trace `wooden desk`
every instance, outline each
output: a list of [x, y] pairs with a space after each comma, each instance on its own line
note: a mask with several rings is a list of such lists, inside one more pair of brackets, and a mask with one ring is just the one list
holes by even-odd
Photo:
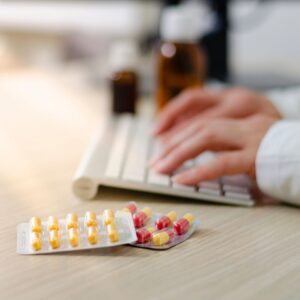
[[[99, 93], [86, 85], [65, 79], [61, 76], [48, 75], [35, 71], [18, 71], [0, 75], [0, 160], [0, 183], [1, 226], [0, 245], [0, 299], [204, 299], [290, 299], [300, 299], [300, 209], [282, 205], [264, 206], [248, 208], [214, 205], [145, 194], [104, 189], [95, 201], [83, 201], [73, 198], [70, 189], [71, 180], [91, 133], [105, 110], [105, 99]], [[172, 208], [181, 213], [192, 212], [203, 221], [202, 229], [186, 242], [168, 251], [156, 252], [124, 246], [112, 249], [39, 256], [23, 256], [15, 254], [16, 242], [16, 225], [34, 215], [46, 216], [52, 214], [61, 216], [70, 211], [83, 213], [87, 210], [100, 211], [107, 207], [120, 208], [128, 199], [137, 201], [141, 205], [150, 205], [159, 211], [167, 211]]]

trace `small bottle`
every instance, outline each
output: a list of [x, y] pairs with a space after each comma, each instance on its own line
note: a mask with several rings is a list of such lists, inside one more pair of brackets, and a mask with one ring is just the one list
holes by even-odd
[[110, 82], [112, 101], [112, 109], [113, 113], [117, 114], [124, 113], [135, 113], [136, 109], [136, 105], [138, 97], [138, 78], [137, 69], [138, 51], [136, 43], [128, 41], [124, 42], [118, 42], [114, 44], [110, 52], [109, 58], [109, 62], [111, 70]]
[[157, 58], [157, 87], [156, 91], [157, 105], [157, 111], [161, 110], [167, 103], [182, 91], [187, 88], [194, 88], [203, 86], [206, 72], [206, 59], [203, 51], [197, 43], [201, 33], [198, 27], [194, 23], [194, 19], [192, 15], [188, 14], [186, 10], [178, 7], [170, 7], [165, 9], [162, 16], [160, 32], [162, 41], [158, 49]]

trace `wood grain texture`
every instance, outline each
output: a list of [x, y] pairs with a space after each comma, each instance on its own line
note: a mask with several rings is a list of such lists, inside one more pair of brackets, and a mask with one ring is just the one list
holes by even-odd
[[[208, 204], [182, 199], [102, 188], [94, 201], [81, 201], [72, 196], [70, 188], [71, 180], [92, 131], [107, 111], [107, 106], [105, 94], [58, 74], [47, 74], [31, 70], [21, 70], [0, 75], [0, 165], [0, 224], [1, 228], [0, 241], [0, 299], [221, 299], [226, 300], [273, 299], [300, 299], [300, 210], [291, 206], [279, 205], [269, 205], [247, 208]], [[191, 212], [202, 220], [202, 229], [186, 242], [168, 251], [150, 251], [126, 246], [111, 249], [38, 256], [23, 256], [15, 254], [16, 242], [16, 225], [34, 215], [45, 217], [51, 214], [62, 216], [71, 210], [82, 214], [87, 210], [102, 211], [106, 207], [121, 208], [128, 200], [136, 200], [140, 206], [149, 205], [158, 211], [168, 211], [172, 208], [180, 213]]]

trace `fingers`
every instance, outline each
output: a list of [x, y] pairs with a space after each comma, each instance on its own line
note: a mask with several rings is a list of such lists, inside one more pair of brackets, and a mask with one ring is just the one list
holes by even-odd
[[172, 151], [182, 143], [186, 140], [191, 137], [197, 133], [199, 133], [201, 129], [205, 126], [205, 120], [200, 120], [193, 122], [192, 122], [186, 125], [186, 128], [183, 129], [175, 134], [166, 141], [164, 141], [164, 146], [158, 156], [157, 156], [150, 161], [150, 166], [152, 166], [160, 160], [164, 158]]
[[236, 149], [238, 144], [235, 129], [237, 123], [227, 122], [215, 122], [214, 124], [200, 131], [197, 135], [193, 135], [182, 143], [177, 147], [168, 152], [165, 156], [154, 165], [154, 169], [158, 172], [163, 173], [171, 173], [176, 169], [185, 161], [193, 158], [200, 154], [204, 151], [208, 150], [217, 151], [222, 151]]
[[179, 184], [190, 185], [197, 185], [199, 182], [204, 181], [213, 180], [225, 175], [232, 175], [236, 174], [245, 173], [249, 170], [249, 165], [251, 165], [248, 156], [245, 151], [235, 151], [226, 153], [217, 156], [206, 164], [181, 173], [173, 177], [174, 181]]
[[177, 118], [185, 114], [186, 112], [195, 110], [200, 111], [204, 109], [214, 105], [217, 101], [217, 94], [209, 93], [201, 89], [188, 90], [182, 93], [177, 97], [160, 113], [157, 124], [153, 131], [153, 135], [157, 136], [161, 134], [173, 126]]

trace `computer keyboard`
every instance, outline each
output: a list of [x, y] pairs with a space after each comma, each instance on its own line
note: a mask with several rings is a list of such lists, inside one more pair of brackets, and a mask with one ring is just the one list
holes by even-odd
[[[217, 180], [202, 182], [195, 186], [186, 186], [173, 183], [169, 175], [159, 174], [152, 169], [148, 167], [148, 161], [159, 152], [159, 144], [151, 138], [150, 134], [153, 124], [151, 120], [145, 117], [134, 117], [130, 115], [122, 115], [122, 116], [111, 119], [104, 131], [94, 139], [82, 161], [74, 179], [73, 186], [73, 191], [77, 197], [91, 199], [97, 194], [100, 185], [154, 193], [165, 194], [173, 196], [231, 204], [250, 206], [254, 205], [255, 201], [252, 195], [252, 184], [250, 179], [246, 175], [229, 176], [225, 176]], [[185, 162], [175, 173], [206, 163], [217, 154], [210, 152], [206, 152], [192, 160]]]

